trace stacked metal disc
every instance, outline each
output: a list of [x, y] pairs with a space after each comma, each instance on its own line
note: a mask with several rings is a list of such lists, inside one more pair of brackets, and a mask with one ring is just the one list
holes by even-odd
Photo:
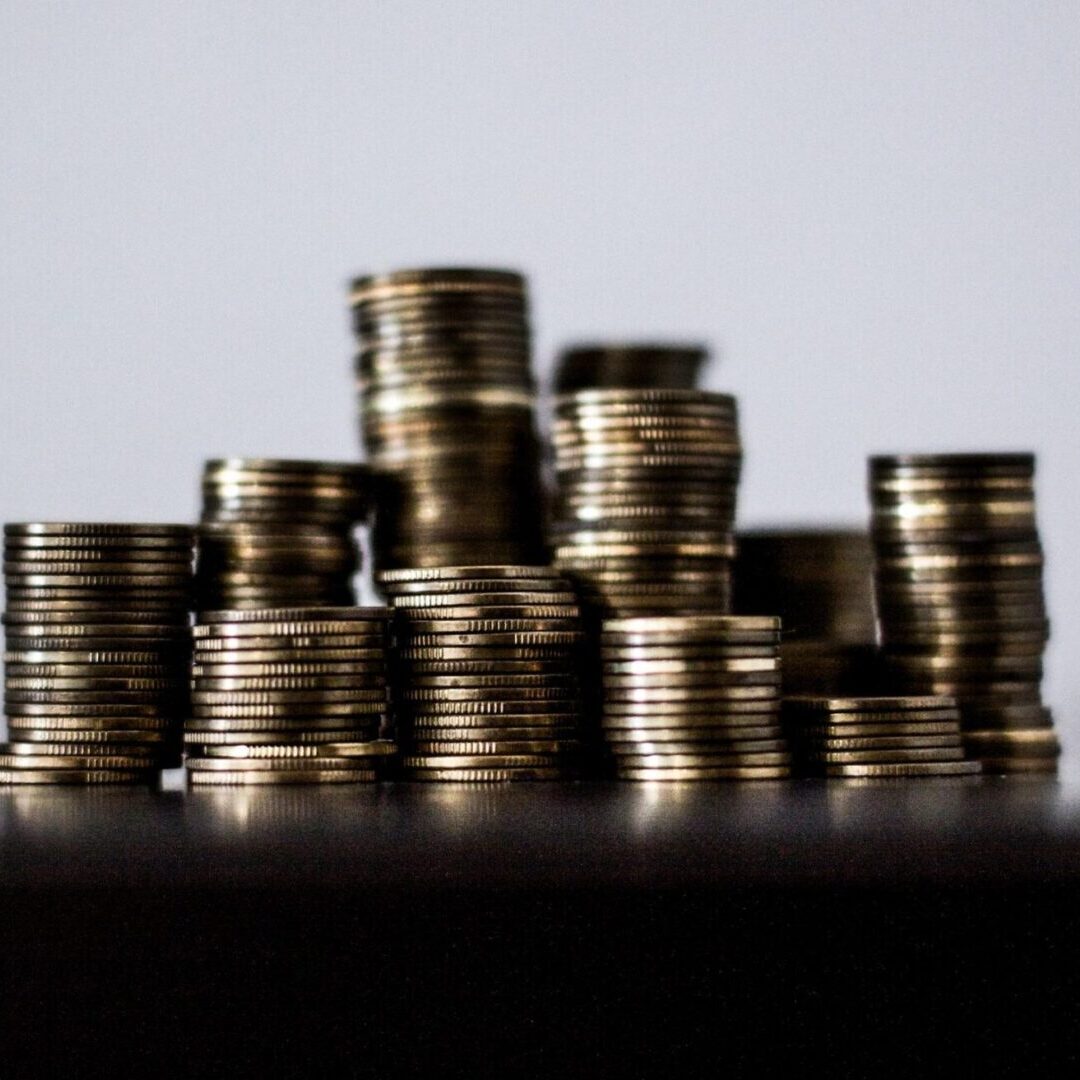
[[355, 280], [352, 292], [355, 332], [360, 346], [356, 363], [365, 455], [379, 482], [372, 550], [376, 571], [398, 567], [545, 562], [538, 442], [534, 422], [535, 391], [530, 366], [530, 341], [525, 282], [520, 275], [502, 270], [410, 270]]
[[698, 390], [637, 390], [586, 390], [556, 398], [553, 437], [557, 485], [551, 533], [557, 567], [575, 582], [589, 608], [602, 614], [719, 613], [730, 611], [731, 567], [734, 550], [732, 530], [742, 457], [734, 397]]
[[379, 737], [388, 715], [387, 653], [389, 608], [277, 608], [271, 611], [234, 610], [202, 613], [196, 626], [191, 715], [184, 732], [190, 782], [195, 785], [232, 785], [354, 782], [376, 780], [378, 765], [396, 750], [393, 743]]
[[734, 608], [741, 614], [779, 613], [785, 631], [781, 651], [785, 694], [870, 693], [880, 689], [873, 593], [873, 550], [866, 530], [834, 529], [763, 530], [739, 533], [734, 575]]
[[708, 351], [702, 345], [610, 343], [581, 345], [566, 349], [558, 360], [554, 384], [556, 394], [569, 394], [583, 389], [602, 388], [658, 388], [690, 390], [697, 387], [701, 371], [708, 359]]
[[179, 763], [179, 728], [187, 706], [191, 632], [193, 529], [185, 525], [82, 523], [30, 523], [5, 525], [6, 636], [5, 705], [10, 741], [0, 755], [0, 781], [10, 783], [146, 783], [160, 768]]
[[855, 779], [977, 776], [982, 770], [978, 760], [966, 760], [960, 727], [960, 714], [954, 698], [943, 696], [885, 696], [853, 697], [803, 696], [784, 699], [785, 724], [800, 775]]
[[353, 528], [367, 518], [370, 484], [366, 468], [358, 464], [260, 459], [208, 460], [202, 477], [203, 507], [197, 565], [198, 605], [200, 610], [305, 606], [345, 606], [355, 602], [352, 579], [361, 564]]
[[548, 566], [493, 565], [388, 571], [381, 582], [398, 614], [395, 624], [397, 646], [395, 682], [405, 775], [410, 779], [472, 781], [559, 779], [577, 775], [582, 719], [579, 678], [582, 631], [580, 612], [571, 585]]
[[883, 654], [894, 686], [903, 693], [953, 694], [959, 702], [967, 746], [981, 758], [986, 772], [1055, 772], [1059, 748], [1051, 716], [1041, 701], [1042, 656], [1049, 632], [1043, 593], [1043, 553], [1036, 524], [1034, 490], [1035, 458], [1031, 453], [881, 456], [870, 462], [877, 609]]
[[790, 759], [782, 733], [779, 658], [780, 619], [773, 617], [709, 616], [611, 619], [604, 622], [601, 637], [603, 676], [602, 730], [618, 778], [632, 780], [782, 779], [790, 776]]

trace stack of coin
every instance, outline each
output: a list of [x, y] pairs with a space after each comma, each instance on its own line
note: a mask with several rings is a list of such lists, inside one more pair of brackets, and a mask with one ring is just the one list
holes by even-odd
[[697, 387], [701, 371], [708, 359], [708, 350], [702, 345], [637, 343], [581, 345], [566, 349], [559, 358], [555, 378], [555, 393], [568, 394], [584, 389], [607, 388], [667, 389], [690, 390]]
[[198, 605], [200, 610], [279, 607], [288, 605], [345, 606], [355, 602], [352, 580], [361, 560], [352, 530], [368, 515], [369, 481], [366, 469], [359, 464], [259, 459], [208, 460], [203, 473], [203, 508], [197, 564]]
[[874, 693], [879, 687], [873, 593], [873, 553], [869, 535], [863, 530], [830, 528], [740, 531], [734, 573], [734, 608], [741, 614], [779, 613], [785, 630], [781, 650], [785, 694]]
[[491, 566], [402, 569], [383, 573], [381, 582], [398, 614], [395, 624], [397, 647], [396, 685], [406, 776], [412, 779], [470, 781], [557, 779], [575, 775], [581, 730], [579, 674], [582, 633], [580, 611], [570, 584], [546, 566], [499, 565]]
[[798, 771], [803, 775], [843, 778], [955, 777], [977, 775], [982, 771], [978, 761], [966, 760], [960, 729], [960, 716], [955, 699], [945, 696], [881, 696], [859, 697], [797, 696], [784, 699], [785, 723]]
[[475, 563], [524, 563], [544, 561], [540, 456], [534, 421], [535, 390], [530, 368], [530, 338], [524, 278], [504, 270], [408, 270], [355, 280], [351, 297], [359, 346], [356, 365], [365, 451], [378, 485], [372, 552], [376, 570]]
[[734, 550], [732, 531], [741, 458], [735, 398], [699, 390], [586, 390], [556, 398], [553, 437], [557, 483], [552, 528], [556, 565], [577, 585], [591, 611], [604, 615], [722, 613], [730, 610], [731, 566]]
[[395, 750], [393, 743], [379, 738], [388, 714], [387, 666], [388, 608], [333, 608], [315, 607], [264, 611], [238, 610], [203, 613], [195, 629], [195, 661], [192, 674], [192, 713], [184, 732], [190, 783], [197, 785], [344, 783], [377, 779], [376, 766]]
[[0, 757], [0, 781], [11, 783], [70, 783], [145, 782], [178, 759], [180, 724], [187, 707], [192, 583], [193, 529], [183, 525], [85, 523], [34, 523], [5, 525], [6, 634], [5, 703], [10, 742]]
[[602, 730], [618, 778], [632, 780], [782, 779], [790, 776], [790, 761], [780, 722], [779, 618], [706, 615], [702, 616], [611, 619], [604, 622], [601, 635], [603, 678]]
[[892, 683], [900, 692], [954, 695], [959, 703], [968, 747], [983, 760], [985, 772], [1054, 772], [1059, 749], [1050, 714], [1041, 700], [1042, 655], [1049, 632], [1042, 586], [1043, 554], [1035, 519], [1034, 455], [1027, 453], [880, 456], [870, 460], [877, 611], [883, 654]]

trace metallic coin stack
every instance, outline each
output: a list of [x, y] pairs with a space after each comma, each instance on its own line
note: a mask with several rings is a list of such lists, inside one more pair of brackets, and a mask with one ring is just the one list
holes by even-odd
[[743, 532], [737, 536], [738, 551], [734, 571], [734, 608], [741, 614], [779, 613], [785, 630], [781, 650], [785, 694], [870, 693], [879, 689], [872, 569], [873, 553], [868, 533], [850, 529], [787, 529]]
[[393, 570], [382, 575], [382, 585], [399, 614], [395, 622], [397, 657], [396, 684], [406, 776], [412, 779], [471, 781], [558, 779], [576, 775], [582, 722], [579, 677], [582, 634], [580, 611], [570, 584], [548, 566], [496, 566]]
[[618, 778], [632, 780], [782, 779], [790, 776], [790, 761], [780, 721], [779, 619], [772, 617], [708, 616], [609, 619], [602, 624], [601, 643], [603, 674], [602, 730]]
[[238, 610], [203, 613], [194, 629], [195, 651], [192, 678], [192, 714], [184, 733], [190, 782], [196, 785], [227, 785], [358, 782], [377, 779], [376, 766], [395, 751], [394, 743], [378, 738], [388, 714], [387, 653], [389, 608], [315, 608], [264, 611]]
[[1054, 772], [1059, 749], [1050, 714], [1041, 700], [1042, 655], [1049, 631], [1042, 585], [1043, 554], [1035, 518], [1033, 454], [1008, 453], [875, 457], [870, 464], [876, 598], [883, 655], [893, 684], [899, 692], [953, 695], [959, 702], [967, 746], [981, 758], [986, 772]]
[[178, 762], [180, 724], [187, 707], [192, 585], [193, 529], [184, 525], [84, 523], [32, 523], [5, 525], [6, 634], [5, 703], [10, 742], [0, 757], [0, 781], [8, 783], [136, 783], [151, 780], [159, 769]]
[[359, 464], [259, 459], [208, 460], [202, 477], [203, 508], [197, 564], [198, 608], [202, 610], [279, 607], [289, 605], [344, 606], [356, 602], [351, 580], [361, 561], [352, 530], [367, 517], [370, 484], [366, 468]]
[[476, 563], [525, 563], [545, 561], [538, 443], [534, 420], [535, 390], [530, 368], [530, 338], [524, 278], [515, 273], [489, 270], [415, 270], [357, 279], [353, 285], [354, 328], [360, 347], [356, 362], [365, 453], [379, 484], [372, 550], [376, 570]]
[[855, 697], [806, 696], [785, 698], [783, 718], [800, 775], [856, 779], [972, 776], [982, 772], [979, 761], [966, 760], [960, 729], [960, 715], [955, 699], [944, 696], [887, 696]]
[[556, 394], [568, 394], [584, 389], [603, 388], [674, 389], [691, 390], [697, 387], [701, 370], [708, 360], [708, 350], [700, 345], [656, 344], [627, 344], [582, 345], [567, 349], [561, 354], [556, 368], [555, 389]]
[[552, 536], [556, 566], [575, 582], [590, 610], [605, 615], [723, 613], [730, 610], [731, 566], [734, 550], [732, 531], [741, 460], [736, 401], [729, 395], [694, 390], [586, 390], [556, 398], [553, 434], [557, 487], [553, 515]]

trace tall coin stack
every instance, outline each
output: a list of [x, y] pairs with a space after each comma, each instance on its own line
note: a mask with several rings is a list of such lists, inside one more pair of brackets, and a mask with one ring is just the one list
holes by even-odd
[[366, 458], [379, 481], [372, 550], [376, 571], [398, 568], [486, 563], [521, 564], [544, 562], [539, 446], [534, 423], [535, 389], [530, 367], [530, 338], [524, 278], [515, 273], [491, 270], [410, 270], [355, 280], [352, 291], [355, 332], [360, 346], [356, 366]]
[[601, 637], [603, 676], [602, 730], [618, 778], [630, 780], [719, 780], [782, 779], [790, 776], [790, 759], [782, 733], [780, 707], [779, 619], [771, 617], [697, 616], [611, 619], [604, 622]]
[[377, 779], [376, 765], [395, 750], [393, 743], [378, 738], [388, 715], [387, 664], [388, 608], [316, 608], [204, 612], [195, 628], [195, 662], [192, 673], [192, 715], [185, 728], [188, 776], [193, 785], [230, 785], [357, 782]]
[[180, 726], [187, 707], [191, 630], [193, 530], [185, 525], [82, 523], [32, 523], [5, 525], [6, 635], [5, 704], [10, 740], [0, 756], [0, 781], [7, 783], [134, 783], [150, 781], [158, 769], [178, 763]]
[[568, 394], [584, 389], [603, 388], [640, 388], [693, 389], [697, 387], [701, 370], [708, 360], [708, 351], [700, 345], [652, 344], [597, 344], [572, 347], [562, 353], [557, 364], [555, 380], [555, 393]]
[[1060, 747], [1041, 697], [1042, 655], [1049, 631], [1042, 586], [1043, 555], [1035, 518], [1034, 481], [1035, 459], [1030, 453], [889, 456], [871, 458], [870, 471], [877, 607], [883, 655], [896, 688], [905, 693], [953, 695], [959, 701], [966, 744], [988, 772], [1055, 772]]
[[552, 536], [556, 566], [574, 581], [590, 610], [604, 615], [722, 613], [730, 611], [734, 512], [742, 458], [735, 399], [728, 395], [696, 390], [631, 390], [586, 390], [556, 398], [553, 434], [557, 486], [553, 513]]
[[380, 581], [397, 611], [397, 693], [406, 778], [430, 780], [490, 781], [568, 778], [577, 772], [581, 734], [579, 667], [582, 632], [578, 602], [569, 583], [549, 567], [504, 565], [387, 571]]
[[734, 607], [741, 614], [779, 613], [785, 630], [781, 651], [785, 694], [870, 693], [878, 689], [877, 653], [873, 590], [873, 550], [867, 531], [851, 529], [788, 529], [740, 532], [734, 575]]
[[197, 560], [198, 610], [271, 608], [285, 606], [341, 606], [355, 603], [352, 579], [361, 564], [353, 529], [368, 516], [369, 480], [366, 468], [358, 464], [260, 459], [225, 459], [206, 462], [202, 479], [203, 505]]

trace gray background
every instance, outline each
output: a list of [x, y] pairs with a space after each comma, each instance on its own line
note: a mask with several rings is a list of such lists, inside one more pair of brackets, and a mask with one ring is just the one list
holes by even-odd
[[711, 340], [722, 354], [710, 384], [737, 392], [743, 404], [749, 464], [741, 498], [742, 523], [865, 520], [864, 457], [870, 451], [1035, 448], [1040, 456], [1039, 496], [1055, 630], [1048, 691], [1065, 731], [1079, 719], [1080, 547], [1077, 542], [1080, 292], [1080, 4], [1064, 3], [663, 3], [465, 2], [8, 3], [0, 8], [0, 206], [1, 514], [3, 518], [193, 519], [201, 460], [220, 453], [352, 458], [357, 452], [344, 282], [355, 272], [415, 265], [490, 264], [524, 268], [532, 281], [539, 367], [546, 369], [559, 342], [581, 337], [686, 336]]

